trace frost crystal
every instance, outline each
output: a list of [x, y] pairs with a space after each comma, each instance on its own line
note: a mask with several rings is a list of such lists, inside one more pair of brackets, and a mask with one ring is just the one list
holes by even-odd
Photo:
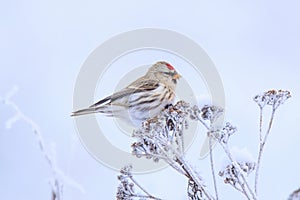
[[[231, 150], [232, 156], [235, 161], [239, 166], [241, 170], [241, 172], [247, 175], [248, 175], [255, 170], [255, 168], [256, 164], [252, 156], [248, 151], [247, 149], [239, 149], [235, 147], [234, 146]], [[222, 167], [220, 171], [219, 172], [219, 176], [223, 177], [225, 183], [228, 183], [236, 187], [237, 185], [240, 174], [239, 174], [235, 164], [231, 162], [228, 158], [224, 156], [222, 160]]]
[[138, 157], [143, 157], [154, 160], [154, 162], [158, 162], [159, 160], [163, 160], [181, 174], [185, 176], [189, 179], [188, 192], [189, 198], [195, 200], [214, 199], [210, 193], [207, 190], [200, 175], [192, 168], [185, 158], [184, 153], [184, 136], [183, 132], [187, 127], [187, 120], [190, 115], [194, 114], [198, 120], [200, 111], [196, 112], [197, 106], [194, 111], [188, 104], [180, 100], [179, 102], [164, 109], [159, 115], [144, 122], [141, 128], [134, 131], [133, 135], [138, 141], [132, 144], [132, 154]]
[[8, 129], [12, 128], [15, 124], [19, 120], [23, 121], [30, 126], [33, 133], [36, 138], [38, 145], [39, 149], [47, 163], [52, 173], [49, 183], [51, 187], [51, 199], [56, 200], [63, 200], [63, 190], [64, 186], [68, 185], [73, 187], [79, 190], [80, 192], [85, 193], [84, 188], [78, 183], [71, 178], [66, 175], [57, 165], [55, 157], [55, 149], [53, 148], [51, 149], [52, 151], [49, 150], [45, 142], [43, 134], [40, 130], [39, 125], [22, 111], [15, 102], [10, 99], [16, 94], [18, 90], [18, 88], [16, 85], [12, 90], [7, 93], [4, 98], [0, 98], [4, 104], [10, 107], [15, 111], [15, 115], [8, 119], [6, 123], [6, 128]]
[[199, 107], [195, 105], [195, 106], [192, 107], [188, 109], [188, 111], [190, 119], [199, 121], [200, 122], [208, 129], [210, 129], [214, 124], [219, 117], [223, 114], [224, 110], [223, 108], [217, 106], [211, 105], [206, 105], [199, 109]]
[[269, 91], [262, 93], [264, 94], [257, 95], [252, 99], [258, 104], [260, 108], [262, 108], [266, 105], [269, 105], [276, 109], [288, 99], [292, 96], [291, 95], [290, 92], [286, 90], [287, 91], [281, 90], [269, 90]]
[[[149, 199], [158, 200], [162, 200], [151, 195], [143, 188], [141, 186], [133, 177], [132, 173], [132, 167], [133, 166], [129, 165], [124, 167], [120, 170], [120, 174], [118, 177], [120, 183], [117, 189], [116, 198], [118, 200], [144, 200]], [[141, 194], [137, 192], [136, 191], [135, 187], [136, 187], [144, 194]]]
[[218, 141], [222, 143], [227, 144], [230, 136], [234, 134], [236, 132], [237, 128], [232, 125], [228, 122], [226, 122], [225, 126], [220, 129], [212, 130], [209, 131], [211, 132], [207, 133]]
[[164, 110], [161, 114], [153, 118], [147, 120], [143, 123], [142, 128], [138, 129], [134, 131], [133, 136], [139, 140], [132, 144], [132, 152], [134, 156], [141, 157], [145, 157], [149, 159], [153, 159], [156, 163], [162, 158], [168, 158], [173, 160], [172, 156], [175, 156], [174, 151], [180, 154], [184, 152], [183, 139], [183, 130], [187, 127], [187, 123], [186, 116], [188, 115], [187, 110], [190, 106], [186, 103], [180, 100], [175, 106], [170, 106]]
[[[229, 165], [224, 169], [220, 171], [219, 172], [219, 176], [223, 177], [224, 179], [224, 183], [234, 185], [232, 186], [236, 186], [238, 182], [239, 174], [236, 168], [232, 163], [231, 165]], [[248, 175], [253, 171], [254, 171], [255, 167], [255, 163], [247, 162], [238, 162], [238, 164], [242, 170], [242, 171]]]
[[208, 120], [212, 123], [222, 114], [224, 110], [222, 108], [215, 106], [212, 105], [212, 106], [205, 105], [201, 110], [201, 116], [204, 120]]
[[207, 200], [206, 196], [204, 194], [203, 190], [200, 188], [198, 186], [193, 180], [189, 180], [188, 183], [187, 193], [188, 193], [189, 200]]
[[[155, 162], [162, 160], [166, 162], [173, 168], [188, 179], [188, 183], [187, 192], [189, 200], [216, 200], [220, 199], [217, 185], [212, 149], [215, 142], [217, 141], [224, 151], [226, 155], [222, 161], [222, 166], [219, 172], [219, 176], [223, 179], [226, 184], [230, 184], [235, 189], [242, 193], [248, 199], [257, 200], [257, 179], [261, 156], [266, 140], [271, 128], [275, 111], [282, 104], [291, 97], [290, 92], [281, 90], [270, 90], [260, 95], [256, 95], [253, 99], [260, 107], [260, 149], [257, 163], [246, 149], [228, 148], [229, 138], [236, 132], [237, 128], [227, 121], [222, 127], [218, 122], [224, 111], [222, 108], [212, 105], [206, 105], [200, 109], [196, 106], [191, 107], [186, 103], [181, 101], [164, 109], [158, 116], [144, 121], [142, 127], [134, 131], [133, 136], [138, 140], [132, 146], [132, 153], [136, 156], [151, 159]], [[215, 193], [212, 195], [204, 183], [201, 175], [189, 164], [185, 158], [184, 145], [184, 136], [183, 131], [188, 128], [187, 118], [200, 122], [206, 128], [208, 137], [209, 152], [214, 188]], [[121, 182], [117, 194], [117, 199], [131, 200], [138, 199], [159, 199], [152, 196], [143, 189], [133, 178], [130, 172], [130, 166], [121, 170], [122, 175], [118, 177]], [[272, 112], [267, 131], [264, 138], [262, 134], [263, 109], [266, 105], [272, 107]], [[252, 188], [246, 177], [255, 170], [254, 188]], [[294, 200], [299, 199], [300, 189], [290, 195], [289, 200]], [[139, 195], [134, 192], [134, 186], [142, 190], [145, 195]]]
[[132, 177], [131, 170], [132, 170], [132, 166], [130, 165], [123, 167], [120, 171], [121, 174], [118, 177], [119, 181], [121, 182], [117, 189], [117, 194], [116, 196], [117, 200], [132, 200], [135, 195], [134, 184], [130, 181], [130, 177]]
[[295, 191], [289, 196], [288, 200], [299, 200], [300, 198], [300, 187], [299, 189]]

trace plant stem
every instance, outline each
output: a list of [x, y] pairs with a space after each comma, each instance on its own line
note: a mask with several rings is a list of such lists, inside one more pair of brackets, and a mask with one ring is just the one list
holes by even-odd
[[237, 174], [237, 178], [238, 182], [242, 189], [243, 194], [247, 197], [248, 200], [250, 200], [251, 199], [245, 188], [244, 183], [247, 187], [247, 188], [250, 192], [254, 200], [256, 200], [257, 199], [255, 195], [251, 189], [248, 183], [247, 182], [246, 178], [245, 178], [241, 168], [240, 167], [233, 158], [231, 153], [228, 148], [228, 146], [220, 142], [220, 143], [228, 157], [233, 165], [236, 169], [238, 173], [242, 178], [244, 182], [243, 184]]
[[129, 177], [134, 184], [141, 189], [144, 193], [148, 195], [149, 196], [138, 196], [136, 197], [141, 197], [157, 200], [162, 200], [162, 199], [155, 197], [146, 191], [132, 176], [129, 176]]
[[[263, 111], [263, 107], [260, 107], [260, 112], [259, 127], [259, 141], [260, 139], [259, 147], [260, 151], [259, 150], [258, 161], [260, 161], [261, 157], [261, 153], [260, 153], [262, 150], [261, 151], [261, 146], [263, 142], [262, 131], [262, 125], [263, 117], [262, 113]], [[258, 181], [258, 174], [259, 166], [257, 161], [257, 163], [255, 175], [255, 184], [254, 188], [255, 190], [255, 194], [258, 195], [257, 185]]]
[[[263, 140], [261, 139], [260, 144], [260, 148], [258, 157], [257, 161], [257, 165], [255, 175], [255, 192], [257, 195], [258, 191], [258, 179], [260, 166], [262, 155], [264, 148], [265, 145], [271, 129], [275, 113], [276, 109], [273, 105], [273, 107], [272, 112], [269, 123], [268, 128], [266, 132], [265, 136]], [[261, 132], [261, 126], [262, 126], [260, 123], [260, 130]], [[262, 134], [260, 132], [260, 134], [262, 139]]]
[[216, 198], [216, 200], [218, 200], [219, 199], [218, 194], [217, 186], [216, 181], [216, 177], [215, 172], [213, 159], [212, 146], [212, 136], [208, 135], [209, 139], [209, 147], [210, 153], [209, 151], [210, 157], [211, 168], [213, 179], [214, 187]]
[[187, 177], [195, 182], [197, 185], [203, 192], [208, 199], [209, 200], [215, 200], [215, 198], [207, 191], [205, 189], [203, 185], [199, 179], [199, 178], [195, 173], [191, 166], [185, 160], [183, 156], [178, 156], [176, 162], [178, 162], [182, 168], [186, 173], [188, 175]]
[[137, 195], [131, 195], [138, 198], [146, 199], [144, 198], [148, 199], [159, 200], [164, 200], [162, 199], [151, 196]]
[[263, 109], [264, 108], [260, 107], [260, 115], [259, 126], [259, 130], [260, 142], [261, 145], [262, 141], [262, 124], [263, 118], [262, 120], [263, 116], [262, 115]]

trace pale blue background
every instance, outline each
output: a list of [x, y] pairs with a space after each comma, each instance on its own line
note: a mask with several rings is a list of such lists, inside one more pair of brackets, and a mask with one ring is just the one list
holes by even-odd
[[[269, 89], [288, 89], [292, 91], [293, 98], [279, 109], [262, 162], [260, 182], [260, 199], [286, 199], [290, 192], [300, 187], [299, 134], [300, 71], [299, 67], [300, 45], [299, 4], [296, 0], [292, 1], [210, 1], [146, 1], [50, 1], [3, 1], [0, 10], [0, 64], [1, 68], [0, 89], [0, 97], [17, 84], [20, 90], [13, 99], [25, 113], [38, 123], [48, 146], [54, 146], [58, 165], [65, 173], [83, 186], [86, 192], [84, 194], [68, 185], [64, 186], [65, 199], [87, 200], [102, 199], [114, 199], [117, 185], [116, 172], [99, 164], [84, 149], [78, 140], [73, 122], [69, 115], [72, 110], [72, 97], [75, 80], [82, 64], [89, 54], [100, 44], [114, 35], [137, 28], [153, 27], [174, 30], [191, 38], [204, 48], [215, 64], [223, 80], [226, 96], [226, 118], [238, 126], [239, 132], [231, 142], [240, 147], [247, 146], [254, 155], [257, 148], [258, 116], [258, 109], [251, 99], [256, 93]], [[39, 150], [30, 128], [25, 123], [18, 123], [10, 130], [5, 129], [5, 121], [14, 114], [10, 108], [0, 105], [0, 199], [18, 199], [27, 200], [50, 199], [50, 189], [47, 183], [50, 172]], [[154, 174], [137, 177], [152, 193], [167, 199], [185, 199], [186, 180], [172, 170], [168, 169]], [[206, 160], [199, 162], [197, 153], [189, 153], [189, 157], [206, 178], [211, 189], [210, 172]], [[235, 192], [228, 186], [221, 186], [223, 199], [243, 199]], [[222, 157], [220, 149], [216, 148], [216, 158]], [[197, 145], [190, 152], [197, 152]]]

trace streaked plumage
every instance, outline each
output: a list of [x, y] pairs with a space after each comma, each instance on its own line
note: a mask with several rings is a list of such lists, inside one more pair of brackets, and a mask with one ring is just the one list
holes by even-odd
[[73, 112], [72, 116], [84, 115], [94, 113], [102, 113], [108, 116], [120, 118], [136, 126], [140, 126], [142, 121], [143, 121], [158, 114], [166, 105], [173, 103], [175, 96], [175, 87], [180, 76], [172, 66], [166, 62], [160, 61], [151, 66], [146, 74], [135, 81], [122, 90], [111, 95], [99, 101], [87, 108]]

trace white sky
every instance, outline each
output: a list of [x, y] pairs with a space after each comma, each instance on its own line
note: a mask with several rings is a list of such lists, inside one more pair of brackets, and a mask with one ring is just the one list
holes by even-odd
[[[173, 30], [189, 37], [203, 47], [215, 64], [223, 81], [226, 97], [226, 116], [229, 121], [238, 126], [239, 133], [234, 136], [232, 143], [241, 148], [246, 147], [256, 156], [258, 127], [258, 108], [252, 101], [252, 97], [257, 93], [270, 89], [287, 89], [292, 92], [293, 98], [279, 109], [272, 130], [262, 161], [260, 189], [261, 199], [286, 199], [291, 192], [299, 187], [300, 176], [298, 172], [300, 165], [298, 157], [300, 137], [298, 132], [300, 92], [299, 80], [300, 76], [299, 60], [300, 46], [299, 3], [295, 1], [251, 1], [246, 2], [236, 1], [190, 1], [185, 3], [177, 1], [90, 1], [4, 1], [0, 9], [0, 56], [0, 97], [17, 84], [20, 89], [13, 99], [23, 111], [39, 124], [48, 145], [55, 145], [58, 164], [64, 172], [81, 184], [86, 190], [85, 195], [67, 185], [64, 189], [65, 199], [87, 200], [100, 199], [114, 199], [117, 186], [116, 172], [102, 165], [92, 158], [78, 141], [73, 121], [69, 116], [72, 109], [72, 99], [75, 80], [83, 62], [96, 47], [111, 37], [122, 32], [144, 27], [163, 28]], [[50, 172], [38, 149], [35, 139], [29, 127], [23, 123], [17, 123], [9, 132], [5, 128], [5, 121], [14, 114], [9, 108], [0, 104], [0, 195], [2, 199], [50, 199], [50, 190], [47, 182]], [[185, 195], [186, 181], [172, 170], [167, 169], [156, 173], [137, 177], [151, 192], [167, 199], [184, 199]], [[207, 160], [198, 161], [198, 147], [196, 142], [188, 156], [206, 178], [211, 187]], [[243, 199], [227, 186], [221, 186], [224, 199]], [[222, 156], [220, 148], [216, 148], [216, 160]]]

